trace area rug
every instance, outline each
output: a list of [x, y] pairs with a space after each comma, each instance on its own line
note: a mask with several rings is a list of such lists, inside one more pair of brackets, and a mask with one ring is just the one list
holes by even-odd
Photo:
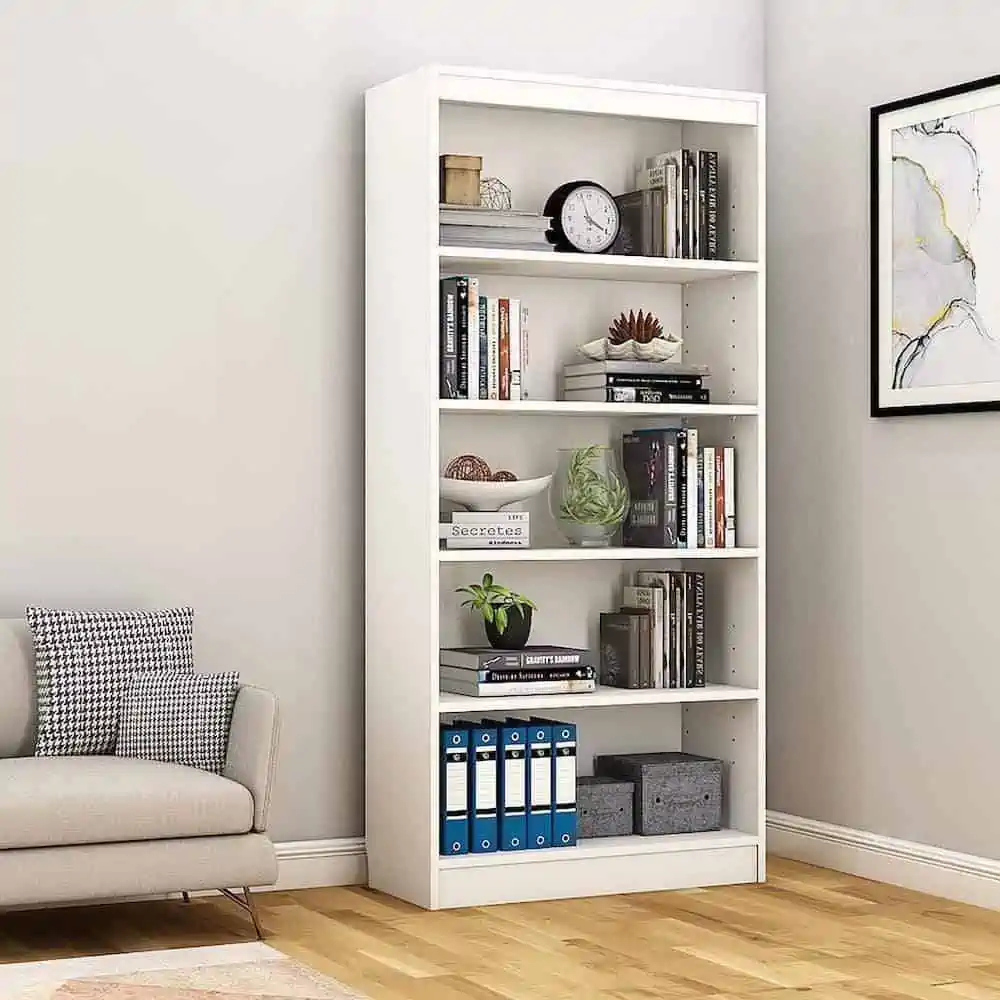
[[250, 1000], [363, 1000], [362, 996], [298, 963], [266, 945], [254, 943], [19, 964], [0, 965], [0, 999], [5, 1000]]

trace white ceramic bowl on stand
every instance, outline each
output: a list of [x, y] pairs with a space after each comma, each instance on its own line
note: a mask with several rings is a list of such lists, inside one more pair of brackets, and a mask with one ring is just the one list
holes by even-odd
[[511, 481], [480, 481], [456, 479], [440, 477], [440, 494], [442, 499], [461, 505], [472, 511], [496, 511], [507, 505], [528, 499], [542, 492], [549, 487], [553, 475], [547, 475], [539, 478]]

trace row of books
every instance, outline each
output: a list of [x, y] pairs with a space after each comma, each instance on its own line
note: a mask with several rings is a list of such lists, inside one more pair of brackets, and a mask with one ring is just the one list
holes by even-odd
[[442, 246], [490, 247], [552, 251], [554, 246], [546, 239], [546, 233], [550, 227], [550, 219], [539, 213], [492, 209], [476, 206], [441, 205], [439, 211], [439, 239]]
[[518, 298], [490, 297], [480, 294], [478, 277], [458, 276], [440, 279], [440, 349], [439, 396], [444, 399], [497, 400], [518, 400], [526, 398], [523, 389], [528, 358], [528, 309]]
[[535, 645], [518, 650], [501, 650], [488, 647], [445, 648], [440, 650], [439, 687], [442, 692], [478, 697], [518, 696], [540, 694], [564, 694], [587, 693], [595, 690], [597, 674], [590, 651], [571, 647]]
[[676, 363], [613, 360], [567, 364], [563, 368], [562, 398], [567, 401], [583, 401], [633, 403], [676, 403], [705, 404], [710, 402], [710, 391], [704, 386], [709, 374], [707, 367]]
[[705, 686], [705, 574], [701, 572], [666, 571], [643, 571], [636, 573], [636, 583], [623, 589], [623, 604], [619, 611], [600, 614], [600, 682], [605, 686], [634, 689], [659, 688], [696, 688]]
[[575, 724], [535, 718], [529, 720], [510, 718], [503, 720], [453, 720], [440, 724], [440, 854], [451, 855], [571, 846], [577, 842], [576, 787], [577, 730]]
[[646, 158], [636, 171], [636, 189], [616, 197], [622, 226], [611, 252], [632, 255], [711, 259], [719, 258], [720, 223], [719, 156], [717, 151], [680, 149]]
[[530, 512], [501, 510], [485, 512], [456, 511], [451, 514], [451, 522], [439, 522], [439, 536], [441, 546], [446, 549], [519, 548], [530, 548]]
[[736, 498], [736, 453], [733, 447], [700, 446], [698, 429], [692, 427], [641, 428], [625, 434], [622, 440], [622, 460], [631, 500], [622, 533], [623, 545], [628, 547], [679, 548], [735, 548], [737, 543]]

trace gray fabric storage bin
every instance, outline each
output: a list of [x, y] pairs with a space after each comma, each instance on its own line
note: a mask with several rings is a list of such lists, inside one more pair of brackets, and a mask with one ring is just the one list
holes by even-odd
[[634, 801], [634, 784], [630, 781], [608, 776], [579, 776], [577, 780], [577, 824], [578, 838], [590, 838], [631, 835], [633, 831]]
[[595, 758], [595, 771], [598, 775], [628, 779], [635, 783], [634, 810], [634, 832], [643, 835], [655, 835], [706, 832], [720, 829], [722, 818], [722, 761], [680, 752], [652, 753], [603, 755]]

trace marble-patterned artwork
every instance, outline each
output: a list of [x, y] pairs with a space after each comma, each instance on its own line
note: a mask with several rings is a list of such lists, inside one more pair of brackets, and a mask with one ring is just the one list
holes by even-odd
[[969, 408], [1000, 401], [1000, 93], [995, 86], [979, 93], [971, 84], [968, 92], [940, 98], [931, 95], [898, 105], [884, 115], [874, 140], [879, 160], [876, 202], [880, 227], [875, 293], [883, 311], [873, 316], [878, 355], [876, 392], [880, 406], [928, 409], [958, 405]]

